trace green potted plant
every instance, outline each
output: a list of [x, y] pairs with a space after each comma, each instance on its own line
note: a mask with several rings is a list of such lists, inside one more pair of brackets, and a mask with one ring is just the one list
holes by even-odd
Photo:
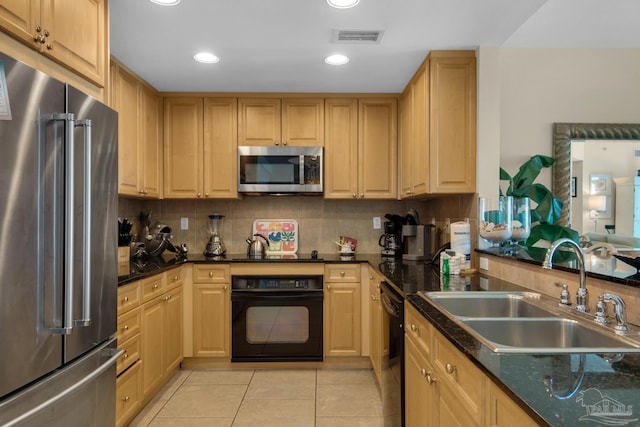
[[500, 194], [516, 198], [528, 197], [536, 205], [531, 210], [531, 220], [532, 226], [530, 235], [523, 244], [530, 248], [541, 240], [552, 242], [560, 238], [567, 237], [579, 243], [579, 233], [569, 227], [556, 224], [560, 217], [563, 204], [547, 187], [542, 184], [534, 182], [543, 168], [549, 167], [554, 163], [555, 159], [551, 157], [540, 155], [534, 155], [522, 165], [517, 173], [513, 177], [500, 166], [500, 180], [510, 182], [504, 194], [500, 188]]

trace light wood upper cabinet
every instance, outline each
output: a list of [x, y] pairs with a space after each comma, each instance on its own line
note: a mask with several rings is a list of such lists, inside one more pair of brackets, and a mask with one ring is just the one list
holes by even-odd
[[104, 87], [108, 62], [108, 42], [107, 9], [105, 0], [4, 0], [0, 6], [0, 27], [11, 35], [87, 79], [100, 87]]
[[384, 199], [395, 199], [397, 194], [397, 99], [360, 99], [359, 104], [358, 160], [359, 171], [358, 176], [358, 190], [357, 197], [361, 198]]
[[410, 81], [401, 97], [400, 174], [400, 197], [407, 198], [436, 194], [474, 193], [476, 185], [476, 67], [475, 51], [432, 51]]
[[164, 103], [164, 192], [165, 198], [191, 198], [202, 197], [203, 191], [202, 177], [203, 173], [203, 163], [202, 159], [203, 147], [203, 98], [165, 98]]
[[277, 146], [281, 145], [300, 146], [324, 146], [324, 100], [320, 98], [287, 98], [283, 99], [269, 98], [240, 98], [238, 102], [238, 146]]
[[326, 114], [325, 133], [326, 137], [325, 150], [325, 174], [324, 197], [330, 199], [361, 198], [384, 199], [396, 199], [397, 189], [397, 103], [396, 99], [376, 99], [326, 99]]
[[204, 98], [204, 140], [203, 145], [204, 153], [203, 157], [204, 163], [203, 188], [205, 197], [220, 198], [237, 198], [237, 98]]
[[160, 127], [161, 113], [161, 99], [158, 93], [141, 80], [114, 61], [111, 68], [112, 88], [111, 106], [118, 112], [118, 192], [122, 195], [157, 198], [161, 198], [162, 178], [162, 140]]
[[474, 51], [460, 52], [433, 52], [430, 56], [430, 87], [431, 97], [430, 120], [430, 143], [429, 176], [431, 193], [474, 193], [476, 188], [476, 61]]
[[164, 177], [165, 189], [164, 194], [166, 198], [237, 198], [237, 100], [233, 98], [165, 98], [165, 164]]
[[352, 198], [358, 193], [358, 101], [354, 98], [343, 99], [334, 98], [325, 100], [325, 133], [324, 164], [324, 198]]

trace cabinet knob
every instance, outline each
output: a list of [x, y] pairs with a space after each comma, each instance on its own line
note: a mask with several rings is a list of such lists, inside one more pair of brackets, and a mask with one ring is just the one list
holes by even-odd
[[208, 273], [209, 277], [213, 277], [213, 273], [214, 275], [213, 271], [211, 271]]
[[126, 351], [123, 355], [123, 358], [126, 359], [130, 356], [128, 354]]
[[432, 377], [431, 373], [427, 373], [426, 378], [427, 381], [429, 385], [431, 385], [438, 381], [433, 377]]
[[285, 146], [288, 144], [286, 143], [288, 142], [284, 141], [283, 140], [282, 145], [286, 145]]
[[413, 324], [411, 324], [410, 328], [412, 332], [417, 332], [418, 328], [417, 325]]
[[177, 275], [175, 276], [174, 277], [174, 281], [177, 281], [179, 277]]
[[362, 192], [360, 195], [360, 198], [364, 198], [364, 194]]
[[357, 198], [357, 196], [354, 192], [352, 195], [353, 198]]
[[199, 198], [203, 196], [202, 195], [199, 191], [197, 194], [198, 199]]
[[228, 290], [228, 286], [226, 285], [225, 284], [223, 288], [225, 291]]
[[344, 277], [345, 276], [345, 272], [343, 271], [341, 271], [340, 274], [341, 277]]
[[420, 373], [425, 379], [427, 375], [427, 373], [426, 369], [422, 368], [420, 371]]
[[327, 288], [328, 290], [331, 289], [331, 285], [327, 285]]
[[129, 298], [126, 296], [122, 298], [122, 302], [125, 303], [129, 301]]
[[374, 302], [375, 301], [379, 300], [379, 297], [372, 295], [371, 294], [371, 298]]
[[275, 144], [277, 146], [281, 145], [280, 144], [280, 142], [276, 141]]
[[457, 370], [456, 366], [449, 363], [447, 363], [445, 367], [448, 374], [452, 374]]
[[159, 285], [158, 284], [154, 284], [152, 287], [153, 291], [154, 290], [158, 289]]
[[209, 192], [205, 193], [205, 197], [209, 197], [209, 193], [207, 193]]
[[124, 402], [128, 402], [130, 400], [129, 396], [125, 396], [120, 399]]
[[129, 328], [128, 325], [124, 325], [122, 329], [125, 331], [128, 331]]

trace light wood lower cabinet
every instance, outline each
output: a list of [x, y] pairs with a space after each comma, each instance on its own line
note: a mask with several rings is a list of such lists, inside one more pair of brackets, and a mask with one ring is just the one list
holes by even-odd
[[384, 328], [385, 324], [383, 321], [384, 312], [381, 304], [380, 295], [380, 283], [383, 278], [372, 269], [374, 268], [369, 267], [369, 282], [368, 286], [369, 294], [369, 347], [370, 359], [376, 379], [381, 386], [382, 382], [382, 361], [385, 344], [385, 337], [389, 335], [384, 333]]
[[360, 271], [360, 264], [334, 265], [328, 263], [325, 267], [324, 284], [325, 288], [324, 313], [324, 356], [361, 356], [361, 330], [362, 320], [361, 316]]
[[418, 311], [409, 304], [405, 304], [405, 418], [407, 427], [424, 426], [444, 427], [455, 426], [463, 427], [480, 426], [533, 426], [537, 424], [507, 396], [478, 368], [461, 352], [441, 334], [432, 327]]
[[193, 357], [230, 357], [230, 334], [231, 330], [230, 307], [230, 270], [229, 265], [194, 265], [193, 306]]
[[141, 377], [140, 373], [141, 361], [138, 361], [124, 373], [117, 378], [116, 385], [116, 426], [120, 427], [126, 425], [137, 413], [141, 408], [142, 395], [141, 390]]

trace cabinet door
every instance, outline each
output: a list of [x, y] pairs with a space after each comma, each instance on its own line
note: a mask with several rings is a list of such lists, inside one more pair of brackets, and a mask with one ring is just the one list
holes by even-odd
[[139, 140], [138, 91], [138, 79], [119, 66], [115, 64], [112, 68], [112, 106], [118, 113], [118, 194], [138, 196], [142, 194], [140, 184], [140, 171], [139, 166], [142, 156]]
[[401, 96], [399, 103], [399, 133], [398, 137], [399, 155], [399, 184], [400, 198], [412, 197], [413, 185], [413, 168], [414, 162], [412, 153], [414, 144], [412, 129], [413, 121], [413, 102], [414, 94], [413, 85], [409, 84]]
[[257, 98], [240, 98], [238, 101], [238, 146], [273, 146], [278, 145], [282, 142], [281, 133], [281, 103], [280, 99]]
[[493, 382], [489, 381], [488, 406], [488, 420], [485, 425], [492, 427], [507, 427], [511, 426], [526, 427], [535, 427], [537, 424], [503, 392], [496, 386]]
[[325, 304], [325, 356], [360, 356], [361, 352], [361, 316], [360, 283], [334, 283], [326, 283]]
[[105, 87], [105, 67], [107, 63], [107, 17], [105, 0], [42, 0], [43, 5], [42, 28], [51, 34], [46, 38], [43, 52], [64, 65], [76, 71], [100, 87]]
[[183, 358], [183, 342], [182, 338], [183, 322], [183, 295], [182, 286], [179, 286], [178, 288], [170, 292], [164, 297], [166, 334], [165, 361], [165, 373], [170, 374], [178, 367]]
[[204, 98], [204, 197], [216, 198], [237, 198], [237, 100], [233, 98]]
[[165, 315], [164, 302], [162, 298], [157, 298], [144, 304], [142, 318], [142, 373], [143, 393], [145, 401], [152, 394], [156, 392], [163, 379], [165, 373], [164, 356], [166, 344], [165, 335]]
[[430, 61], [430, 77], [431, 99], [430, 122], [430, 193], [474, 193], [476, 186], [476, 61], [474, 52], [468, 52], [467, 57], [461, 52], [444, 52], [439, 55], [432, 53]]
[[448, 426], [448, 424], [434, 424], [434, 411], [435, 407], [434, 402], [437, 397], [438, 392], [435, 383], [431, 384], [427, 381], [427, 375], [432, 375], [432, 370], [425, 356], [408, 336], [405, 336], [405, 427], [433, 426]]
[[292, 99], [282, 99], [282, 116], [281, 120], [282, 130], [282, 144], [292, 146], [324, 146], [324, 102], [323, 98], [305, 99], [292, 98]]
[[357, 99], [336, 99], [325, 99], [325, 138], [324, 161], [324, 197], [334, 199], [356, 198], [358, 193], [358, 112]]
[[164, 107], [164, 197], [169, 198], [191, 198], [202, 197], [203, 165], [202, 157], [203, 147], [203, 98], [165, 98]]
[[457, 427], [471, 427], [480, 426], [484, 419], [473, 416], [464, 406], [459, 404], [458, 398], [458, 394], [445, 382], [438, 381], [435, 385], [438, 391], [435, 400], [435, 408], [433, 412], [436, 416], [436, 421], [434, 425], [438, 426]]
[[422, 195], [427, 194], [429, 185], [429, 121], [428, 108], [429, 104], [428, 91], [429, 91], [428, 80], [427, 65], [425, 64], [411, 82], [412, 92], [412, 113], [411, 117], [412, 125], [411, 131], [412, 139], [412, 148], [409, 154], [411, 158], [411, 192], [413, 196]]
[[376, 275], [370, 275], [369, 288], [370, 297], [369, 306], [369, 313], [370, 355], [370, 359], [378, 384], [382, 385], [382, 360], [384, 343], [383, 338], [383, 310], [381, 304], [380, 297], [379, 282]]
[[142, 397], [140, 389], [140, 367], [141, 363], [138, 362], [123, 374], [117, 378], [116, 387], [116, 427], [125, 426], [133, 418], [140, 408]]
[[162, 186], [162, 139], [160, 127], [162, 105], [160, 96], [151, 88], [144, 85], [140, 84], [140, 118], [141, 142], [142, 154], [140, 159], [141, 181], [141, 189], [145, 197], [160, 198]]
[[31, 45], [35, 45], [36, 27], [40, 18], [40, 0], [3, 0], [0, 6], [0, 27], [9, 32], [14, 36], [19, 38]]
[[358, 134], [359, 182], [359, 197], [383, 199], [395, 199], [397, 194], [397, 101], [393, 99], [360, 99], [359, 104], [359, 130]]
[[230, 357], [230, 297], [229, 284], [194, 284], [193, 292], [194, 330], [194, 357]]

